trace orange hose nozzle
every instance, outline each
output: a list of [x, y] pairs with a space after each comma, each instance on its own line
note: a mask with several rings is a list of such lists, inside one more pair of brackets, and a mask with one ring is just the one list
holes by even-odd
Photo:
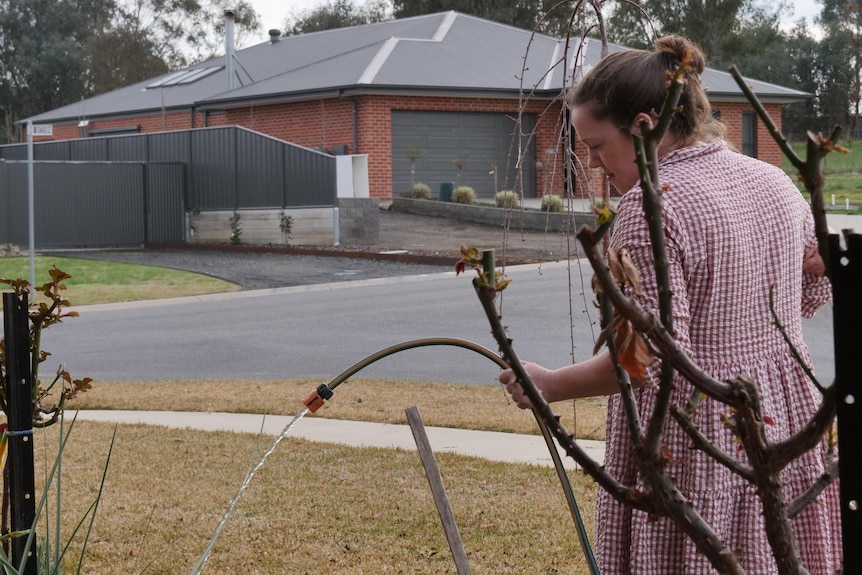
[[328, 386], [327, 384], [321, 384], [303, 400], [304, 405], [308, 408], [311, 413], [316, 412], [320, 407], [324, 405], [325, 401], [331, 398], [333, 394], [332, 390]]

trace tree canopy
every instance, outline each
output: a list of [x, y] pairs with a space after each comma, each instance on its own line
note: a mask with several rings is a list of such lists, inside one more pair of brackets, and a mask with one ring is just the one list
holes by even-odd
[[[260, 26], [259, 17], [246, 0], [0, 0], [0, 143], [19, 140], [15, 122], [27, 117], [223, 54], [224, 9], [235, 9], [237, 47], [241, 47]], [[835, 122], [847, 126], [847, 134], [855, 134], [855, 120], [862, 105], [862, 10], [859, 0], [824, 0], [816, 38], [809, 27], [800, 23], [793, 31], [781, 28], [780, 19], [788, 10], [785, 2], [772, 3], [761, 0], [641, 0], [640, 6], [625, 0], [614, 0], [603, 3], [609, 40], [630, 47], [650, 47], [658, 34], [677, 33], [697, 41], [710, 58], [709, 66], [722, 70], [733, 63], [747, 76], [812, 93], [812, 101], [785, 106], [784, 125], [788, 137], [802, 137], [806, 128], [827, 132]], [[590, 31], [592, 4], [538, 0], [365, 0], [327, 0], [297, 15], [286, 15], [285, 32], [298, 34], [451, 10], [558, 37]], [[584, 9], [577, 19], [571, 14], [577, 5]], [[570, 32], [571, 23], [580, 28]]]
[[241, 44], [244, 35], [259, 27], [258, 16], [245, 0], [233, 5], [229, 0], [65, 0], [0, 0], [0, 143], [20, 141], [20, 130], [15, 123], [28, 117], [137, 82], [223, 53], [224, 10], [230, 3], [236, 10], [237, 43]]

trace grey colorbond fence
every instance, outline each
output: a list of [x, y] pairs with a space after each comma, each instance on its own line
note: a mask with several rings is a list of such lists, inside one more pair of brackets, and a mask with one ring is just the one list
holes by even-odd
[[[38, 143], [34, 144], [34, 190], [36, 218], [35, 240], [38, 248], [183, 242], [186, 210], [204, 211], [336, 206], [336, 157], [295, 145], [242, 128], [233, 126], [148, 134], [140, 134]], [[27, 244], [27, 213], [26, 144], [0, 146], [0, 184], [0, 243]]]
[[[141, 245], [147, 243], [182, 241], [184, 233], [184, 214], [182, 200], [185, 166], [181, 164], [152, 163], [34, 162], [34, 235], [37, 249], [78, 247]], [[27, 162], [19, 161], [0, 162], [0, 243], [10, 243], [25, 247], [29, 242]]]

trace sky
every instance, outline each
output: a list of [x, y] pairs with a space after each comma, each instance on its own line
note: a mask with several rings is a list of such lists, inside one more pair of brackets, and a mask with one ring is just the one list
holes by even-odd
[[[327, 0], [248, 0], [261, 17], [262, 27], [258, 41], [269, 41], [268, 30], [282, 27], [285, 17], [289, 14], [297, 15], [310, 9], [329, 3]], [[789, 4], [794, 8], [794, 15], [786, 20], [788, 27], [792, 26], [800, 17], [804, 17], [810, 22], [814, 16], [819, 15], [821, 7], [815, 0], [790, 0]], [[358, 4], [363, 4], [364, 0], [353, 0]], [[248, 44], [253, 44], [258, 42], [252, 41]]]

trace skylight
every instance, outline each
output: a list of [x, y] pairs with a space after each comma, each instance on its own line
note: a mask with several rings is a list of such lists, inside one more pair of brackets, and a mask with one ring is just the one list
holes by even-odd
[[224, 67], [221, 66], [198, 68], [176, 72], [169, 75], [146, 86], [146, 89], [150, 89], [166, 87], [182, 84], [190, 84], [210, 75]]

